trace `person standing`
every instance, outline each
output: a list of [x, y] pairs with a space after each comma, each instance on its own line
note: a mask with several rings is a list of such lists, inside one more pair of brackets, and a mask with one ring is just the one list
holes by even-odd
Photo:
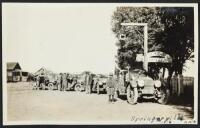
[[88, 91], [90, 95], [92, 93], [92, 89], [93, 83], [94, 82], [93, 79], [94, 75], [90, 73], [89, 74], [89, 83], [88, 87], [89, 91]]
[[70, 74], [68, 78], [68, 88], [70, 91], [73, 87], [73, 76]]
[[91, 94], [92, 90], [92, 83], [93, 81], [92, 74], [88, 72], [86, 72], [86, 77], [85, 75], [86, 79], [86, 83], [85, 81], [86, 85], [86, 94]]
[[60, 91], [64, 90], [63, 89], [63, 75], [64, 74], [60, 73]]
[[63, 75], [63, 91], [66, 91], [67, 85], [67, 74], [65, 72]]
[[69, 88], [69, 81], [68, 83], [69, 79], [69, 74], [67, 72], [66, 77], [66, 89], [68, 92]]
[[86, 94], [88, 94], [88, 90], [90, 89], [88, 89], [89, 81], [89, 73], [87, 71], [85, 74], [85, 88]]
[[40, 88], [40, 80], [39, 76], [40, 75], [36, 76], [36, 84], [38, 91]]
[[109, 102], [114, 102], [115, 101], [114, 97], [115, 89], [115, 81], [113, 77], [113, 74], [111, 73], [110, 72], [109, 77], [106, 83], [107, 87], [107, 92], [109, 97], [108, 102], [111, 103]]
[[57, 82], [56, 86], [57, 84], [57, 90], [59, 90], [60, 86], [60, 75], [58, 75], [60, 74], [56, 75], [56, 84]]
[[43, 72], [40, 74], [39, 73], [37, 80], [38, 80], [38, 84], [39, 88], [45, 89], [45, 76]]
[[99, 76], [95, 76], [97, 77], [93, 77], [93, 84], [92, 91], [97, 91], [97, 95], [98, 94], [99, 84]]

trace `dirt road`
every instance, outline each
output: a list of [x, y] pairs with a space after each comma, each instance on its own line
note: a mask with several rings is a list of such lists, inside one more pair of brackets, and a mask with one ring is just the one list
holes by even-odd
[[130, 121], [137, 120], [143, 118], [148, 119], [153, 119], [158, 117], [161, 118], [177, 118], [177, 115], [181, 115], [181, 119], [185, 120], [186, 119], [191, 119], [194, 117], [191, 113], [191, 108], [189, 107], [169, 105], [162, 105], [157, 103], [147, 102], [139, 103], [135, 105], [131, 105], [126, 102], [126, 100], [119, 99], [113, 104], [108, 104], [108, 98], [106, 94], [99, 94], [101, 95], [93, 94], [85, 94], [85, 92], [62, 92], [57, 90], [53, 91], [47, 90], [32, 90], [30, 85], [27, 83], [8, 83], [8, 96], [7, 113], [8, 121], [47, 121], [45, 120], [54, 121], [79, 121], [77, 122], [86, 121]]

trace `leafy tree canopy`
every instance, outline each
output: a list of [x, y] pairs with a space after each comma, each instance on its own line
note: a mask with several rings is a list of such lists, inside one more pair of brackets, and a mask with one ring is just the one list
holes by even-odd
[[[120, 68], [124, 69], [128, 64], [132, 69], [135, 65], [136, 54], [143, 53], [143, 44], [144, 40], [143, 27], [141, 26], [121, 26], [121, 23], [127, 22], [128, 23], [132, 22], [139, 23], [148, 23], [148, 52], [160, 50], [172, 56], [173, 62], [170, 68], [172, 73], [174, 71], [182, 74], [182, 68], [186, 60], [193, 58], [194, 46], [194, 25], [193, 8], [188, 8], [184, 7], [180, 8], [171, 7], [167, 8], [153, 7], [118, 7], [112, 16], [112, 30], [115, 34], [115, 36], [119, 39], [116, 43], [118, 49], [116, 58], [116, 62]], [[125, 40], [120, 40], [120, 35], [123, 34], [126, 36]]]

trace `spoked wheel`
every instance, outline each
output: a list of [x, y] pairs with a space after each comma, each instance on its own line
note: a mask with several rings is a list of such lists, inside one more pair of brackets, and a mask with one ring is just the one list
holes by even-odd
[[54, 87], [53, 83], [49, 83], [48, 85], [48, 89], [51, 90], [55, 89], [54, 88]]
[[167, 104], [169, 100], [170, 92], [170, 90], [165, 88], [161, 88], [160, 92], [160, 96], [157, 101], [159, 102], [157, 103], [163, 104]]
[[34, 81], [34, 83], [31, 83], [32, 87], [32, 90], [36, 90], [37, 89], [37, 85]]
[[76, 86], [75, 84], [75, 91], [81, 91], [81, 85], [77, 84]]
[[138, 97], [138, 92], [137, 87], [133, 88], [133, 86], [132, 88], [130, 84], [127, 88], [127, 99], [128, 103], [132, 104], [132, 105], [137, 103]]

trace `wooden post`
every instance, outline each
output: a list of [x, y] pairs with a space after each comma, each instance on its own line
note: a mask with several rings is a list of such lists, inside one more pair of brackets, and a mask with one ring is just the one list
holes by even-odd
[[148, 50], [148, 37], [147, 24], [145, 24], [144, 27], [144, 61], [143, 66], [146, 71], [148, 71], [148, 60], [147, 56]]
[[178, 77], [178, 96], [179, 96], [184, 93], [184, 89], [183, 80], [183, 75], [179, 74]]

